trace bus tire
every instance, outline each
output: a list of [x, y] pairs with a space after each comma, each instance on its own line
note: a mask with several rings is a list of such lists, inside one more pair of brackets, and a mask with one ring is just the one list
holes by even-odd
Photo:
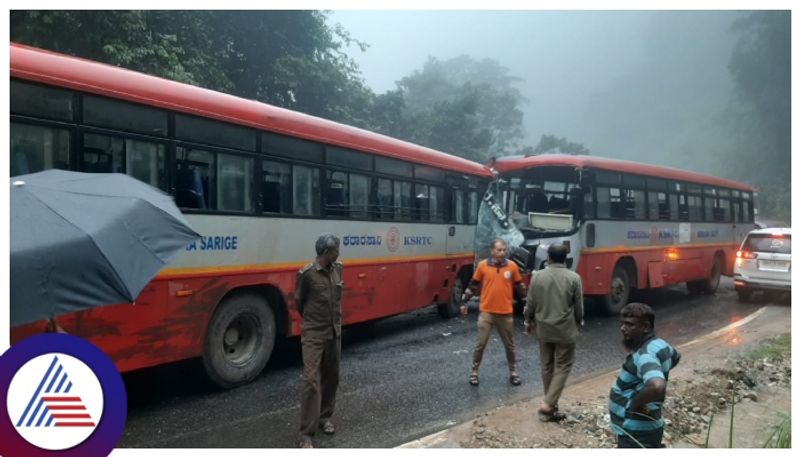
[[699, 280], [691, 281], [687, 281], [687, 288], [692, 295], [707, 294], [714, 294], [718, 287], [723, 268], [723, 261], [721, 255], [717, 254], [714, 258], [709, 276], [709, 277]]
[[615, 268], [612, 276], [608, 294], [602, 297], [601, 303], [602, 311], [608, 315], [618, 315], [621, 310], [628, 302], [630, 294], [630, 279], [627, 271], [623, 266], [618, 264]]
[[274, 312], [262, 296], [254, 293], [242, 293], [224, 299], [213, 315], [208, 327], [204, 343], [203, 363], [206, 372], [210, 379], [221, 388], [228, 389], [250, 382], [263, 370], [271, 355], [276, 340], [276, 328]]
[[722, 273], [724, 268], [724, 262], [722, 257], [719, 253], [715, 255], [712, 265], [711, 273], [707, 279], [703, 281], [703, 293], [709, 294], [713, 294], [717, 291]]
[[465, 282], [459, 274], [455, 280], [452, 287], [449, 301], [444, 303], [437, 303], [437, 311], [440, 317], [444, 319], [452, 318], [456, 316], [460, 313], [461, 299], [462, 295], [464, 292]]

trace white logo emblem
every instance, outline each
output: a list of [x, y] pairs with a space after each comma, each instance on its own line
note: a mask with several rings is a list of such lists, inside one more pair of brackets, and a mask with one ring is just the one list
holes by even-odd
[[505, 271], [504, 273], [504, 277], [506, 280], [510, 280], [512, 275], [510, 271]]
[[62, 450], [71, 448], [85, 441], [95, 430], [101, 419], [103, 408], [103, 390], [95, 373], [79, 359], [60, 353], [50, 353], [41, 355], [29, 361], [18, 370], [10, 383], [7, 396], [8, 414], [18, 433], [30, 444], [46, 450]]

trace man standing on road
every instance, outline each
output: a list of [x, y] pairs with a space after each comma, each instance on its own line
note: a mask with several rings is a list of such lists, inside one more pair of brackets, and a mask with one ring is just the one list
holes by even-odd
[[562, 244], [555, 243], [550, 245], [548, 249], [549, 262], [546, 268], [532, 274], [524, 311], [525, 333], [530, 336], [535, 328], [539, 340], [540, 359], [545, 397], [538, 411], [539, 419], [546, 422], [563, 420], [566, 416], [558, 410], [558, 403], [575, 359], [575, 341], [583, 322], [583, 301], [582, 284], [579, 275], [567, 268], [565, 264], [568, 249]]
[[519, 298], [524, 296], [522, 277], [516, 264], [506, 259], [507, 249], [507, 243], [501, 239], [495, 239], [492, 244], [490, 258], [481, 261], [478, 265], [471, 281], [464, 294], [464, 299], [461, 308], [463, 314], [468, 313], [465, 303], [480, 287], [480, 312], [478, 320], [478, 339], [474, 350], [472, 368], [469, 380], [470, 384], [475, 386], [479, 385], [479, 370], [485, 348], [492, 329], [495, 326], [505, 347], [507, 361], [510, 372], [509, 382], [515, 386], [521, 385], [521, 378], [517, 375], [515, 349], [513, 338], [514, 328], [513, 303], [515, 291]]
[[630, 303], [621, 310], [621, 331], [625, 348], [629, 351], [616, 382], [612, 386], [609, 397], [609, 409], [612, 428], [617, 438], [618, 448], [661, 448], [664, 425], [661, 409], [665, 397], [669, 371], [680, 362], [680, 353], [665, 341], [656, 337], [654, 330], [654, 312], [648, 305], [641, 303]]
[[301, 338], [303, 365], [303, 389], [302, 393], [300, 435], [299, 446], [303, 448], [313, 448], [312, 438], [318, 428], [328, 435], [335, 433], [335, 426], [329, 421], [334, 411], [336, 393], [339, 381], [339, 370], [341, 350], [341, 298], [343, 285], [342, 276], [342, 264], [336, 261], [339, 255], [340, 239], [328, 233], [319, 236], [315, 245], [317, 257], [298, 272], [296, 280], [295, 298], [298, 312], [302, 315]]

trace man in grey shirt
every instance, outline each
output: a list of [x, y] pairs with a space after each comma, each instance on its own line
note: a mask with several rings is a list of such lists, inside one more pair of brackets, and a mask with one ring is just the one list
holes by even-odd
[[583, 324], [583, 301], [582, 284], [579, 275], [567, 268], [565, 264], [567, 249], [563, 244], [551, 244], [548, 249], [549, 262], [547, 268], [532, 273], [524, 311], [525, 333], [532, 336], [535, 327], [538, 338], [540, 351], [540, 360], [545, 395], [544, 401], [538, 411], [539, 419], [543, 421], [559, 421], [564, 419], [565, 415], [558, 411], [558, 402], [575, 359], [575, 341]]

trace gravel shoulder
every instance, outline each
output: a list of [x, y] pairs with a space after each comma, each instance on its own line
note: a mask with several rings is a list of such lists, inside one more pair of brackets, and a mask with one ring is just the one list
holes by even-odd
[[[681, 363], [671, 373], [663, 412], [666, 422], [664, 445], [675, 448], [692, 448], [763, 447], [775, 429], [791, 414], [791, 369], [790, 340], [791, 314], [789, 306], [768, 306], [728, 326], [678, 347], [682, 355]], [[534, 398], [480, 413], [472, 420], [401, 446], [408, 448], [608, 448], [616, 446], [608, 424], [607, 403], [608, 392], [617, 375], [617, 370], [587, 379], [573, 380], [562, 396], [560, 409], [569, 415], [561, 424], [539, 422], [535, 415], [542, 397]], [[734, 407], [732, 436], [730, 426], [732, 403]]]

